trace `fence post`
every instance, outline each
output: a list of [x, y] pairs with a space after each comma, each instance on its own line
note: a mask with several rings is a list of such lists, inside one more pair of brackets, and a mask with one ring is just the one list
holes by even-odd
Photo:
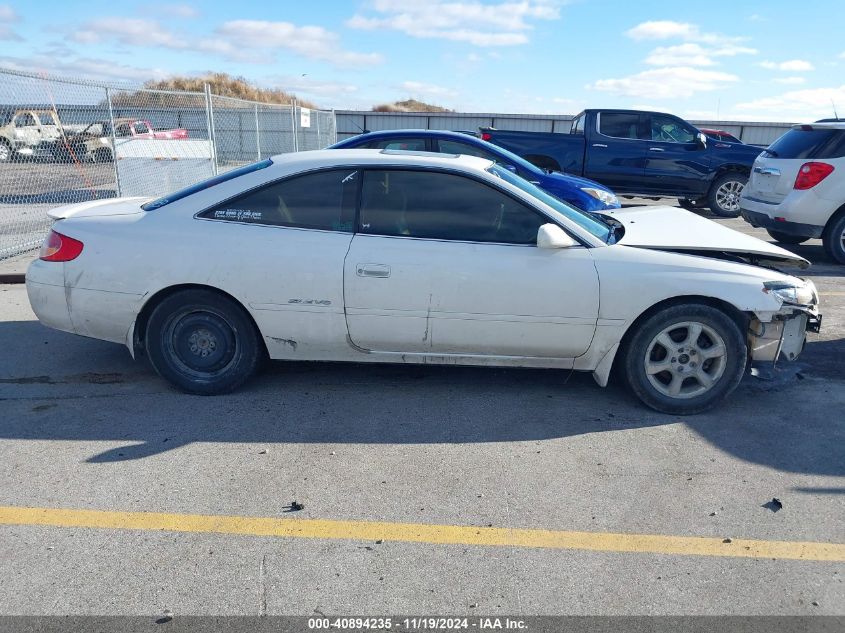
[[291, 102], [291, 120], [292, 124], [293, 144], [294, 152], [298, 152], [298, 137], [296, 129], [296, 101], [294, 98]]
[[337, 123], [336, 112], [333, 107], [331, 111], [332, 121], [333, 137], [329, 139], [329, 144], [332, 145], [337, 142]]
[[117, 159], [117, 148], [116, 141], [113, 109], [111, 95], [111, 90], [107, 87], [105, 87], [105, 91], [107, 100], [109, 116], [112, 148], [112, 160], [116, 190], [116, 197], [121, 197], [121, 189]]
[[204, 89], [206, 105], [206, 113], [209, 142], [209, 146], [212, 164], [212, 174], [217, 176], [218, 172], [216, 146], [216, 142], [214, 130], [214, 122], [210, 88], [209, 84], [204, 84]]
[[257, 160], [260, 161], [261, 159], [260, 133], [259, 129], [259, 125], [258, 104], [256, 103], [254, 107], [255, 117], [256, 144], [257, 156]]

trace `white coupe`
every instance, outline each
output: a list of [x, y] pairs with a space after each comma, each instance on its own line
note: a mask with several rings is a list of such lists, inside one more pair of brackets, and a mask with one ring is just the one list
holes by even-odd
[[736, 388], [751, 360], [794, 359], [804, 347], [805, 331], [819, 329], [818, 298], [813, 283], [778, 271], [771, 265], [809, 263], [787, 251], [677, 208], [659, 207], [610, 211], [600, 218], [577, 211], [504, 168], [477, 157], [375, 150], [333, 150], [284, 155], [237, 169], [159, 199], [130, 198], [95, 201], [61, 207], [49, 213], [57, 221], [26, 276], [33, 311], [46, 326], [126, 345], [133, 357], [144, 352], [158, 373], [186, 392], [213, 395], [240, 387], [266, 359], [548, 367], [590, 371], [603, 387], [615, 366], [645, 405], [674, 414], [696, 413], [712, 406]]

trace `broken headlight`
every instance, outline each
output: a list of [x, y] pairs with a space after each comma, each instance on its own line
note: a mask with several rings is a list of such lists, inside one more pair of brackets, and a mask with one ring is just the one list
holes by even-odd
[[819, 302], [815, 286], [812, 281], [804, 281], [798, 284], [786, 281], [768, 281], [763, 284], [763, 291], [776, 297], [783, 303], [804, 306], [815, 305]]

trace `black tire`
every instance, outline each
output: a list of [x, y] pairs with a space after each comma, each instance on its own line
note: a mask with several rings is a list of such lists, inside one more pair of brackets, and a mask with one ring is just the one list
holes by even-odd
[[766, 229], [768, 234], [779, 243], [795, 245], [803, 243], [810, 239], [809, 237], [794, 235], [770, 229]]
[[682, 198], [678, 200], [678, 206], [686, 210], [693, 211], [696, 207], [695, 202], [691, 200]]
[[721, 175], [716, 178], [710, 188], [707, 198], [708, 206], [713, 213], [720, 217], [731, 218], [740, 216], [739, 197], [748, 179], [747, 175], [740, 172], [733, 171]]
[[[644, 404], [658, 411], [676, 415], [687, 415], [703, 412], [715, 406], [736, 388], [743, 376], [747, 360], [747, 349], [744, 336], [736, 322], [722, 310], [703, 304], [687, 304], [664, 308], [637, 325], [625, 348], [624, 367], [626, 381], [633, 392]], [[665, 331], [676, 347], [670, 351], [656, 339]], [[689, 338], [692, 324], [703, 326], [695, 341], [690, 342], [681, 337]], [[712, 358], [706, 355], [719, 350], [719, 338], [724, 347], [724, 354]], [[677, 377], [679, 393], [676, 397], [668, 394]], [[712, 383], [706, 387], [698, 372], [707, 376]], [[659, 372], [653, 370], [665, 363], [668, 369]], [[646, 364], [652, 364], [652, 371], [647, 371]]]
[[845, 213], [841, 213], [838, 217], [834, 217], [830, 222], [824, 232], [823, 237], [823, 245], [826, 252], [832, 259], [841, 264], [845, 264]]
[[11, 145], [4, 139], [0, 139], [0, 163], [6, 162], [10, 162], [13, 157], [13, 151]]
[[257, 330], [247, 313], [237, 302], [213, 290], [193, 289], [178, 292], [165, 298], [151, 313], [146, 330], [146, 351], [156, 372], [184, 392], [202, 395], [213, 395], [229, 392], [240, 386], [254, 374], [263, 358], [263, 349]]

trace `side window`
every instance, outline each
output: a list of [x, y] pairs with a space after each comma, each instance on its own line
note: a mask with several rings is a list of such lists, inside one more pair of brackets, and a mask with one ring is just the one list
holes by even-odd
[[586, 116], [586, 114], [582, 114], [582, 115], [575, 119], [572, 124], [570, 133], [577, 135], [584, 135]]
[[18, 115], [15, 119], [15, 127], [27, 127], [36, 126], [37, 124], [33, 115], [27, 112]]
[[430, 171], [392, 170], [365, 171], [363, 184], [360, 221], [362, 233], [391, 236], [401, 236], [431, 239], [519, 244], [535, 244], [538, 228], [548, 221], [542, 215], [491, 186], [463, 176]]
[[146, 123], [147, 122], [140, 121], [133, 123], [133, 129], [136, 134], [146, 134], [152, 132]]
[[115, 133], [114, 131], [115, 136], [119, 138], [123, 137], [127, 137], [131, 136], [131, 131], [130, 127], [128, 123], [122, 123], [115, 126]]
[[655, 141], [681, 143], [691, 143], [695, 141], [695, 132], [684, 122], [676, 118], [663, 115], [654, 114], [650, 116], [651, 124], [651, 140]]
[[202, 212], [199, 217], [211, 219], [310, 229], [352, 232], [357, 194], [359, 171], [351, 168], [323, 171], [296, 176], [261, 187]]
[[499, 158], [486, 150], [475, 146], [457, 141], [447, 140], [438, 140], [440, 153], [453, 154], [461, 154], [479, 157], [498, 162], [502, 162]]
[[606, 136], [627, 139], [639, 139], [639, 114], [633, 113], [600, 112], [599, 117], [599, 132]]
[[425, 139], [419, 138], [404, 138], [402, 139], [386, 139], [374, 141], [367, 144], [365, 148], [374, 149], [402, 150], [409, 151], [426, 151]]
[[53, 113], [42, 112], [38, 114], [38, 117], [42, 126], [51, 126], [56, 125], [54, 118]]

